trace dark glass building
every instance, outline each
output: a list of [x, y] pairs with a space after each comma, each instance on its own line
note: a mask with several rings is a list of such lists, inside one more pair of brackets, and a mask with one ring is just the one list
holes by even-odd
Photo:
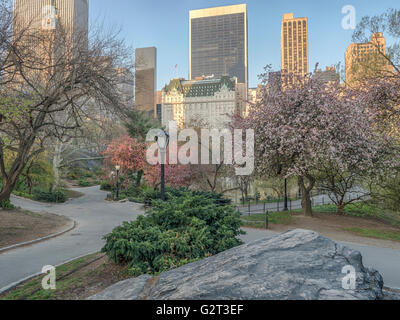
[[246, 4], [196, 10], [190, 11], [190, 44], [189, 79], [193, 80], [202, 76], [220, 78], [224, 76], [237, 77], [239, 83], [248, 83], [248, 64], [247, 9]]

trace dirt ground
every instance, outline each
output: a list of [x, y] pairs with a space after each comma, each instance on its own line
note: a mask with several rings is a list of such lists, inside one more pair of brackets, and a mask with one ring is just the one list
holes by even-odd
[[33, 240], [63, 231], [71, 222], [67, 218], [53, 214], [42, 212], [44, 213], [35, 213], [19, 209], [11, 210], [0, 210], [0, 248], [2, 248], [16, 244]]
[[341, 216], [333, 214], [315, 213], [313, 217], [307, 217], [302, 214], [293, 214], [291, 225], [271, 225], [270, 230], [279, 232], [283, 232], [294, 229], [305, 229], [315, 231], [322, 235], [337, 241], [340, 241], [356, 243], [378, 247], [387, 248], [400, 249], [400, 242], [370, 238], [362, 237], [355, 235], [350, 232], [345, 230], [347, 228], [357, 228], [374, 229], [384, 231], [400, 232], [400, 229], [382, 221], [371, 218], [364, 218], [345, 216]]
[[110, 262], [106, 256], [99, 253], [96, 257], [101, 257], [99, 261], [94, 262], [70, 276], [78, 280], [74, 286], [67, 291], [60, 294], [62, 299], [75, 300], [80, 300], [85, 299], [102, 291], [114, 284], [118, 282], [126, 279], [126, 274], [127, 266], [123, 266]]

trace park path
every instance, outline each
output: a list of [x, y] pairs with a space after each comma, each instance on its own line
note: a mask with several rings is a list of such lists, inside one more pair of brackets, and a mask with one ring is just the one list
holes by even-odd
[[[346, 242], [336, 241], [339, 243], [354, 250], [361, 252], [363, 259], [364, 266], [373, 268], [379, 271], [385, 282], [385, 286], [395, 289], [400, 289], [400, 250], [385, 248], [381, 248], [359, 244]], [[246, 244], [266, 237], [271, 237], [277, 235], [277, 232], [266, 230], [245, 228], [246, 234], [240, 237]]]
[[22, 279], [41, 272], [43, 266], [50, 265], [56, 266], [70, 260], [81, 256], [100, 251], [104, 243], [103, 236], [111, 232], [113, 228], [119, 225], [124, 221], [130, 221], [135, 220], [137, 216], [143, 212], [141, 205], [132, 203], [111, 203], [105, 201], [106, 193], [100, 191], [99, 187], [90, 187], [92, 188], [76, 189], [85, 194], [80, 198], [71, 200], [64, 204], [44, 204], [28, 200], [24, 200], [19, 198], [12, 198], [12, 203], [17, 206], [35, 212], [40, 212], [44, 211], [68, 217], [77, 222], [77, 227], [73, 230], [59, 237], [29, 246], [16, 249], [0, 254], [0, 291], [6, 287]]
[[[84, 193], [83, 197], [69, 201], [65, 204], [56, 205], [44, 204], [22, 199], [12, 198], [13, 204], [35, 212], [45, 211], [69, 217], [77, 222], [77, 228], [59, 237], [29, 246], [12, 250], [0, 254], [0, 292], [5, 288], [25, 278], [41, 272], [43, 265], [59, 265], [75, 258], [99, 251], [104, 244], [103, 236], [110, 232], [124, 221], [134, 221], [138, 215], [143, 213], [142, 205], [131, 203], [112, 203], [104, 201], [106, 194], [97, 187], [78, 189]], [[364, 254], [364, 265], [377, 269], [383, 275], [386, 286], [400, 289], [400, 250], [380, 248], [351, 243], [341, 243]], [[242, 240], [247, 243], [266, 237], [270, 237], [278, 234], [271, 231], [263, 230], [245, 229], [247, 234], [242, 236]]]

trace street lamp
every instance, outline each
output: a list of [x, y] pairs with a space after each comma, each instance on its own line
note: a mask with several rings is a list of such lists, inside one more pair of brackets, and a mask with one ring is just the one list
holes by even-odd
[[169, 144], [169, 137], [168, 133], [161, 129], [157, 136], [155, 136], [155, 141], [157, 142], [161, 155], [161, 197], [162, 201], [165, 201], [165, 164], [166, 154], [167, 148]]
[[116, 199], [119, 200], [119, 173], [121, 168], [120, 165], [116, 165], [115, 167], [116, 171], [116, 180], [117, 178], [116, 187]]
[[287, 178], [285, 178], [284, 187], [285, 191], [284, 200], [284, 211], [289, 211], [288, 206], [288, 199], [287, 184]]

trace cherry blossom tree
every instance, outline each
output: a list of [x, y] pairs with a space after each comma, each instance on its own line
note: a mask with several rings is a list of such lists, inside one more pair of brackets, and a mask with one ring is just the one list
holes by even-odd
[[360, 101], [357, 93], [339, 87], [331, 86], [320, 81], [309, 75], [301, 85], [280, 91], [271, 91], [265, 90], [263, 99], [251, 108], [248, 117], [241, 121], [244, 126], [255, 129], [256, 138], [255, 157], [257, 174], [264, 176], [278, 176], [287, 177], [296, 176], [301, 190], [304, 214], [311, 216], [312, 212], [311, 191], [316, 185], [318, 174], [325, 168], [338, 170], [340, 172], [354, 172], [372, 173], [380, 165], [384, 166], [390, 163], [390, 157], [383, 147], [387, 145], [386, 141], [374, 131], [369, 114]]

